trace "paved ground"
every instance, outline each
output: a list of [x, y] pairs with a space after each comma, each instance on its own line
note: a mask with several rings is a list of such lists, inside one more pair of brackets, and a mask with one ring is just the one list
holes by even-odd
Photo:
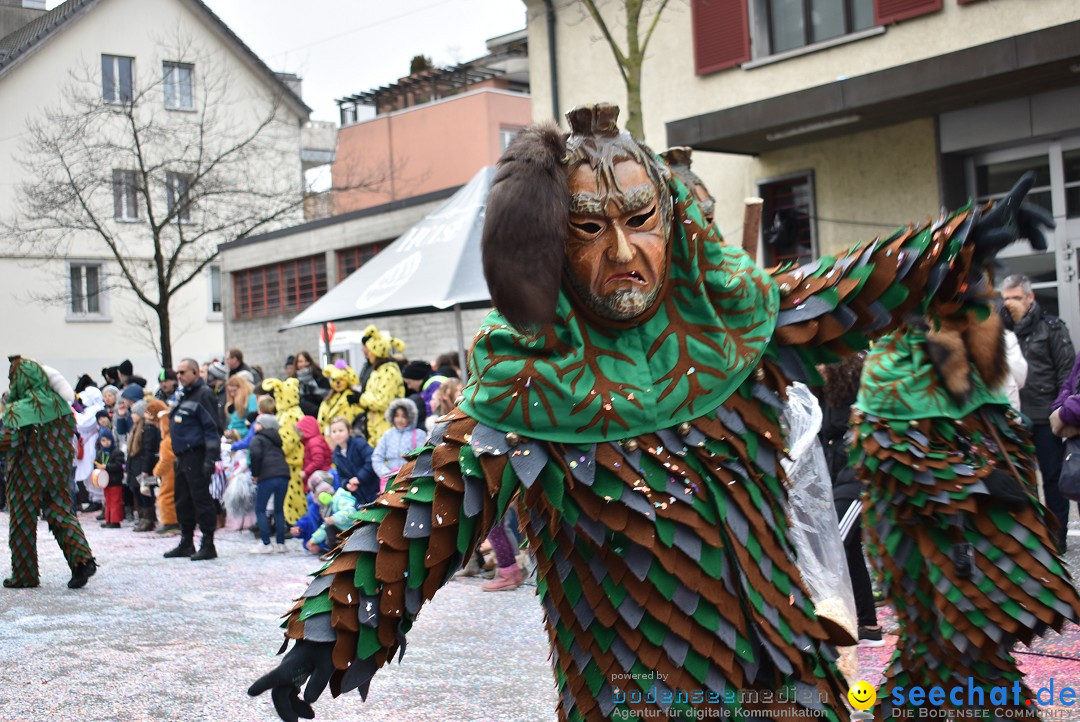
[[[282, 640], [276, 621], [306, 585], [305, 576], [318, 565], [312, 557], [297, 551], [271, 557], [247, 554], [253, 537], [232, 530], [219, 533], [220, 560], [202, 563], [160, 558], [176, 539], [100, 528], [90, 515], [81, 515], [101, 568], [83, 591], [67, 590], [68, 570], [44, 524], [39, 526], [42, 586], [34, 590], [0, 590], [0, 720], [273, 720], [269, 698], [249, 699], [244, 691], [250, 682], [274, 665], [273, 655]], [[546, 640], [534, 586], [499, 594], [483, 593], [478, 580], [455, 580], [425, 609], [412, 633], [404, 662], [376, 675], [367, 704], [354, 694], [334, 701], [327, 696], [315, 706], [319, 720], [554, 720], [555, 697]], [[1057, 684], [1080, 685], [1080, 630], [1072, 627], [1064, 636], [1053, 635], [1018, 656], [1035, 690], [1055, 676]], [[876, 686], [895, 639], [888, 635], [889, 645], [879, 650], [860, 650], [861, 676]], [[0, 571], [8, 571], [7, 515], [0, 512]], [[1070, 567], [1080, 569], [1080, 532], [1073, 532]], [[881, 617], [888, 632], [894, 623], [886, 608]]]

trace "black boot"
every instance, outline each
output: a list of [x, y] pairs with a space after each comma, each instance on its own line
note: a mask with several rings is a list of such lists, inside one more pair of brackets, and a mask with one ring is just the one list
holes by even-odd
[[193, 542], [193, 535], [189, 533], [187, 534], [182, 533], [180, 541], [177, 547], [163, 554], [163, 557], [168, 558], [191, 557], [195, 552], [195, 548]]
[[200, 548], [198, 552], [191, 556], [191, 561], [208, 560], [217, 558], [217, 555], [213, 539], [213, 533], [208, 534], [204, 532], [202, 538]]
[[72, 589], [77, 589], [85, 586], [89, 578], [95, 574], [97, 568], [94, 559], [77, 564], [68, 583], [68, 587]]

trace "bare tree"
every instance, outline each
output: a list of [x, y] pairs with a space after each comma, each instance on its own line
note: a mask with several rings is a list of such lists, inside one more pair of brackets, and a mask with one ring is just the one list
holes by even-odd
[[[124, 77], [122, 68], [85, 68], [73, 71], [57, 105], [29, 122], [18, 160], [28, 173], [19, 187], [13, 216], [0, 222], [0, 229], [14, 254], [47, 262], [72, 255], [106, 257], [117, 270], [103, 278], [105, 287], [130, 290], [156, 322], [155, 346], [164, 367], [172, 367], [174, 331], [170, 305], [177, 293], [199, 276], [216, 257], [218, 245], [300, 220], [304, 191], [299, 152], [300, 116], [286, 108], [282, 92], [248, 83], [243, 92], [232, 89], [223, 59], [209, 52], [195, 52], [190, 42], [160, 43], [161, 57], [149, 62], [139, 61], [144, 74]], [[64, 278], [64, 288], [42, 290], [38, 299], [69, 303], [73, 284]]]
[[[660, 18], [670, 0], [613, 0], [609, 4], [615, 7], [611, 14], [612, 25], [620, 14], [624, 15], [626, 38], [625, 49], [619, 45], [598, 6], [597, 0], [580, 0], [597, 25], [614, 56], [627, 91], [627, 112], [626, 130], [639, 139], [644, 139], [644, 129], [641, 99], [641, 70], [647, 49]], [[647, 4], [655, 8], [650, 19], [645, 12]]]

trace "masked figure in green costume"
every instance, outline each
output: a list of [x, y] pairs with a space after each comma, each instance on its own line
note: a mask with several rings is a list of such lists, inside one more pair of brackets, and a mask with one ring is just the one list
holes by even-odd
[[13, 355], [10, 360], [8, 402], [3, 414], [0, 430], [0, 452], [6, 455], [7, 493], [10, 510], [9, 527], [9, 543], [12, 559], [12, 577], [3, 580], [3, 586], [10, 588], [36, 587], [39, 583], [36, 542], [38, 516], [43, 515], [73, 573], [68, 587], [81, 588], [96, 570], [96, 565], [78, 519], [73, 511], [70, 482], [75, 452], [75, 428], [72, 408], [51, 385], [46, 370], [34, 361]]
[[569, 112], [570, 134], [545, 124], [522, 131], [503, 155], [490, 193], [483, 237], [484, 270], [495, 307], [477, 334], [469, 360], [470, 380], [460, 407], [444, 418], [378, 501], [364, 509], [286, 619], [286, 640], [298, 640], [278, 667], [251, 686], [251, 695], [269, 690], [283, 720], [305, 716], [328, 683], [334, 696], [357, 689], [365, 697], [377, 669], [400, 653], [421, 605], [446, 583], [514, 501], [538, 566], [538, 589], [551, 642], [560, 720], [598, 720], [651, 713], [691, 718], [704, 709], [763, 721], [813, 713], [830, 720], [847, 719], [846, 685], [835, 667], [834, 643], [854, 642], [817, 618], [797, 568], [785, 521], [784, 433], [779, 419], [790, 380], [815, 379], [814, 363], [831, 361], [898, 327], [914, 308], [968, 304], [965, 284], [977, 265], [1016, 238], [1013, 215], [987, 225], [970, 209], [801, 268], [759, 269], [740, 248], [724, 245], [691, 193], [650, 150], [616, 127], [617, 107], [600, 103]]

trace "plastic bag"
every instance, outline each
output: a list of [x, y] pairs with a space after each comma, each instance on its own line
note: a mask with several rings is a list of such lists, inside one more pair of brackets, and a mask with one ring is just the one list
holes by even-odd
[[225, 468], [225, 473], [227, 480], [221, 502], [225, 509], [229, 519], [243, 519], [246, 515], [254, 513], [256, 489], [246, 462], [246, 452], [241, 451], [235, 453]]
[[832, 485], [824, 455], [817, 435], [821, 425], [822, 413], [812, 392], [804, 384], [796, 383], [788, 388], [788, 402], [783, 415], [783, 421], [788, 431], [789, 459], [781, 460], [789, 482], [788, 509], [789, 534], [797, 555], [797, 564], [817, 612], [830, 635], [830, 641], [841, 646], [857, 644], [857, 618], [850, 578], [833, 499]]

